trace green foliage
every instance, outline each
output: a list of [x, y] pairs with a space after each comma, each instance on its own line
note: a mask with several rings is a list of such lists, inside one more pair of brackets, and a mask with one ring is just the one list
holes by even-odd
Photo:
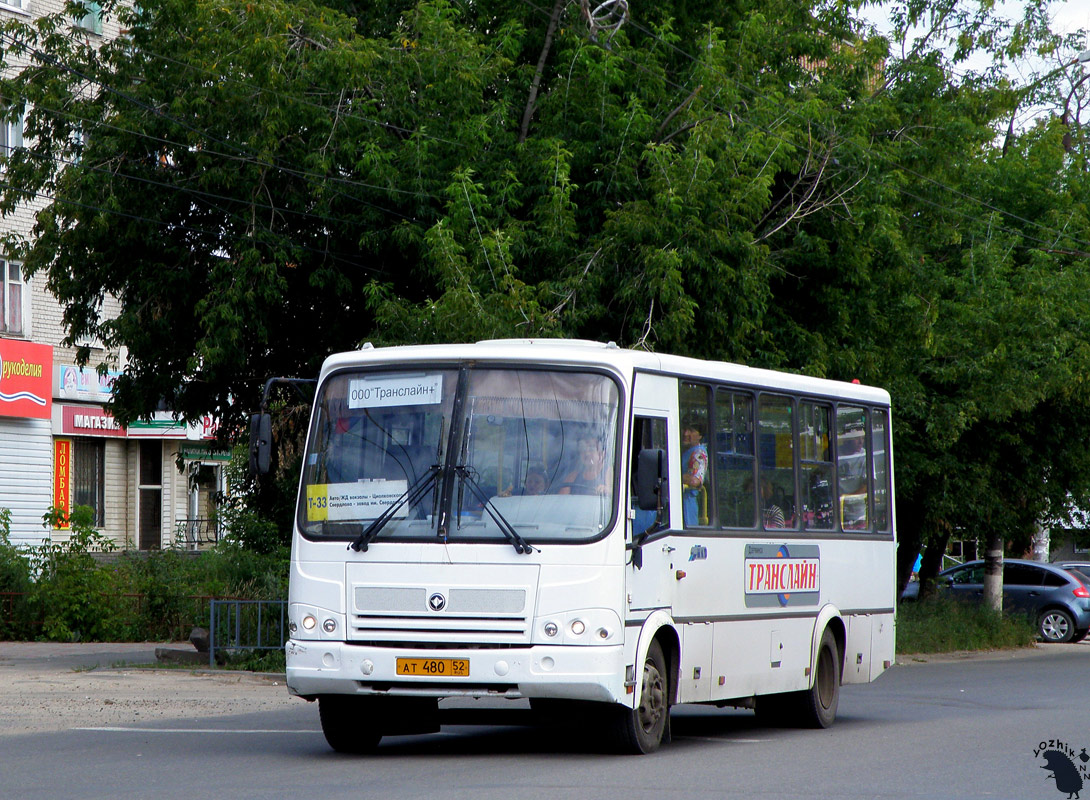
[[109, 595], [114, 589], [110, 576], [98, 569], [92, 552], [110, 552], [113, 548], [113, 542], [94, 528], [94, 510], [86, 506], [76, 506], [68, 516], [62, 509], [51, 508], [43, 517], [43, 526], [50, 531], [66, 521], [69, 527], [67, 539], [56, 543], [49, 538], [33, 552], [31, 567], [36, 577], [36, 591], [42, 599], [41, 606], [44, 610], [42, 633], [46, 638], [56, 641], [96, 640], [106, 634], [106, 621], [100, 613], [98, 598]]
[[10, 509], [0, 507], [0, 638], [7, 639], [16, 638], [19, 632], [28, 629], [37, 616], [36, 606], [31, 597], [32, 579], [31, 567], [24, 551], [10, 544]]
[[[287, 597], [287, 552], [282, 549], [263, 554], [246, 549], [235, 542], [224, 542], [209, 551], [199, 553], [175, 550], [110, 554], [111, 544], [92, 527], [93, 516], [87, 507], [77, 507], [70, 516], [70, 536], [63, 542], [45, 541], [36, 547], [16, 548], [7, 543], [7, 513], [0, 511], [0, 592], [12, 592], [11, 604], [0, 606], [0, 635], [10, 639], [45, 639], [57, 641], [160, 641], [186, 639], [193, 627], [208, 627], [210, 598], [281, 600]], [[64, 514], [53, 508], [44, 519], [50, 529]]]
[[[64, 14], [3, 22], [1, 95], [26, 112], [27, 145], [6, 156], [0, 211], [38, 195], [55, 198], [36, 218], [33, 241], [7, 244], [62, 302], [70, 343], [92, 337], [129, 353], [112, 408], [121, 423], [152, 412], [162, 400], [187, 419], [214, 412], [226, 431], [238, 431], [270, 375], [314, 375], [326, 354], [360, 344], [461, 341], [497, 336], [578, 336], [887, 386], [894, 398], [902, 578], [922, 547], [941, 553], [952, 531], [982, 532], [1020, 548], [1038, 520], [1090, 504], [1090, 460], [1083, 445], [1090, 417], [1090, 349], [1084, 323], [1090, 309], [1087, 126], [1071, 123], [1089, 102], [1072, 56], [1086, 44], [1049, 31], [1046, 1], [1023, 2], [1019, 20], [1006, 20], [993, 2], [912, 0], [890, 3], [893, 40], [865, 34], [852, 5], [769, 0], [700, 5], [682, 0], [640, 8], [605, 44], [571, 2], [548, 9], [526, 3], [466, 4], [438, 0], [372, 5], [341, 0], [153, 0], [137, 4], [103, 3], [129, 33], [99, 46], [69, 35]], [[273, 481], [232, 512], [242, 546], [269, 553], [287, 540], [297, 453], [283, 452]], [[1033, 52], [1056, 57], [1018, 85], [1005, 66]], [[1034, 124], [1015, 125], [1025, 109], [1047, 104], [1057, 113]], [[306, 417], [284, 424], [277, 441], [298, 443]], [[123, 299], [117, 319], [101, 316], [106, 295]]]
[[933, 598], [922, 602], [902, 603], [898, 609], [897, 624], [897, 650], [903, 653], [939, 653], [970, 650], [986, 650], [1032, 646], [1036, 640], [1036, 624], [1024, 614], [1006, 614], [975, 604], [971, 604], [947, 598]]

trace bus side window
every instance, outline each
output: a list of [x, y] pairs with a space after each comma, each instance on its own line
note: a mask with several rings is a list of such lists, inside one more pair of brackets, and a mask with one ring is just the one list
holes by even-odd
[[661, 503], [658, 510], [644, 510], [639, 508], [636, 499], [637, 495], [636, 478], [638, 458], [640, 450], [655, 449], [667, 452], [667, 422], [665, 418], [635, 417], [634, 422], [631, 451], [632, 455], [630, 470], [631, 481], [630, 498], [631, 507], [634, 512], [632, 527], [633, 537], [653, 528], [657, 529], [669, 526], [669, 490], [668, 481], [663, 483], [660, 492]]
[[801, 511], [803, 528], [810, 530], [832, 530], [836, 524], [835, 508], [834, 471], [830, 436], [831, 432], [831, 406], [807, 402], [801, 402], [800, 407], [800, 420], [799, 443]]
[[716, 393], [715, 404], [714, 463], [717, 491], [716, 495], [719, 524], [727, 528], [751, 528], [755, 527], [756, 495], [754, 480], [755, 460], [754, 456], [753, 397], [747, 393], [732, 392], [721, 388]]
[[840, 405], [836, 413], [837, 437], [837, 466], [840, 500], [841, 525], [844, 530], [867, 530], [871, 528], [867, 426], [867, 412], [864, 408]]
[[795, 489], [794, 445], [795, 431], [793, 401], [788, 397], [762, 394], [759, 399], [758, 424], [759, 500], [765, 529], [796, 528], [797, 524]]
[[707, 526], [711, 515], [712, 470], [710, 466], [707, 440], [709, 412], [710, 386], [681, 382], [679, 389], [680, 428], [681, 438], [681, 482], [683, 521], [684, 527]]
[[889, 460], [889, 436], [888, 411], [884, 409], [877, 409], [872, 412], [872, 451], [873, 471], [874, 515], [877, 531], [888, 532], [891, 528], [890, 502], [891, 498]]

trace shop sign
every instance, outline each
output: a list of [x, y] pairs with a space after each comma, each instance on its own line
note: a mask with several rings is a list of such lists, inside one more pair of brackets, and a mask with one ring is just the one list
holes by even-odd
[[68, 529], [70, 525], [68, 518], [70, 510], [71, 486], [71, 470], [72, 440], [59, 438], [54, 440], [54, 491], [53, 504], [56, 509], [64, 513], [58, 516], [59, 523], [56, 529]]
[[43, 419], [50, 419], [52, 408], [52, 374], [53, 360], [52, 347], [19, 340], [0, 339], [0, 416]]
[[77, 406], [65, 405], [61, 407], [62, 413], [62, 433], [66, 435], [76, 435], [106, 437], [126, 437], [126, 430], [118, 424], [114, 417], [107, 411], [101, 408], [93, 406]]
[[156, 412], [151, 421], [135, 421], [126, 428], [120, 425], [109, 411], [99, 406], [82, 406], [57, 404], [61, 411], [61, 434], [68, 435], [127, 438], [132, 439], [189, 440], [213, 439], [217, 427], [210, 416], [206, 416], [199, 422], [188, 426], [172, 418], [169, 412]]
[[112, 369], [101, 376], [95, 368], [67, 365], [59, 365], [55, 368], [57, 389], [56, 396], [61, 399], [103, 403], [109, 402], [112, 396], [114, 383], [122, 373]]

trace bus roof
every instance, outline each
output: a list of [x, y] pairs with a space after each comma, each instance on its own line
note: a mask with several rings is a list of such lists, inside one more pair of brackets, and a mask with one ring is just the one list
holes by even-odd
[[322, 366], [321, 379], [332, 371], [352, 367], [414, 363], [451, 363], [464, 361], [523, 362], [536, 365], [581, 366], [608, 367], [626, 377], [638, 372], [666, 374], [678, 377], [782, 390], [802, 394], [847, 398], [889, 406], [889, 393], [881, 388], [723, 362], [620, 348], [616, 344], [574, 339], [542, 338], [538, 339], [496, 339], [464, 344], [414, 345], [375, 348], [368, 343], [358, 350], [331, 355]]

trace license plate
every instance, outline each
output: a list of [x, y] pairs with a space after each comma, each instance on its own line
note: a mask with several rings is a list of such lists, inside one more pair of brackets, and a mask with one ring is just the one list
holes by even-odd
[[396, 658], [396, 670], [398, 675], [440, 677], [469, 677], [469, 659], [460, 659], [438, 658], [434, 659], [422, 658]]

